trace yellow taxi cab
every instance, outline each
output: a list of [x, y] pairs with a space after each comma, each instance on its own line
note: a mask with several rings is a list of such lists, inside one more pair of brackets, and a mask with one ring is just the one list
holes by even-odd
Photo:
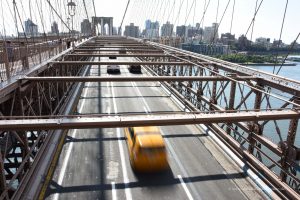
[[127, 140], [127, 144], [129, 152], [130, 160], [132, 168], [136, 171], [143, 172], [152, 172], [165, 170], [169, 168], [165, 144], [159, 129], [156, 127], [151, 126], [149, 127], [131, 127], [125, 128], [125, 132]]

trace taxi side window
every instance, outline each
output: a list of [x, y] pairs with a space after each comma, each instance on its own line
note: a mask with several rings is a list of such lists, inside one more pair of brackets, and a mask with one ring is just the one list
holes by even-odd
[[127, 128], [129, 129], [129, 132], [132, 139], [134, 136], [134, 129], [131, 127]]

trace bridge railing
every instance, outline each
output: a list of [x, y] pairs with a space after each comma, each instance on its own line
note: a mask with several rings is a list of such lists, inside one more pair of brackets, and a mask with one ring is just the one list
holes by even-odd
[[[0, 173], [0, 199], [11, 199], [15, 194], [16, 189], [23, 189], [19, 187], [21, 182], [33, 183], [28, 179], [36, 177], [34, 175], [24, 176], [29, 173], [37, 173], [40, 166], [39, 161], [45, 158], [44, 150], [47, 155], [54, 154], [56, 150], [57, 145], [63, 134], [62, 132], [56, 131], [41, 130], [33, 131], [5, 131], [1, 130], [0, 133], [0, 164], [0, 171], [5, 173]], [[71, 83], [49, 84], [46, 85], [42, 83], [32, 84], [27, 81], [20, 83], [18, 79], [12, 79], [0, 89], [0, 116], [15, 116], [19, 115], [23, 116], [38, 115], [55, 115], [59, 113], [73, 112], [73, 104], [68, 105], [71, 97], [79, 91], [78, 84]], [[39, 56], [42, 55], [42, 63], [36, 66], [32, 64], [30, 70], [24, 70], [20, 72], [36, 76], [41, 76], [46, 75], [50, 76], [81, 75], [87, 71], [87, 67], [83, 65], [79, 65], [74, 67], [69, 67], [62, 69], [53, 67], [49, 67], [52, 60], [71, 60], [74, 58], [67, 56], [73, 49], [69, 49], [53, 57], [52, 54], [60, 52], [58, 44], [56, 44], [51, 47], [46, 44], [42, 44], [38, 46], [32, 46], [30, 50], [34, 52], [38, 50], [42, 50], [37, 54], [33, 53], [35, 59], [39, 62]], [[37, 177], [43, 179], [42, 175], [47, 171], [49, 166], [47, 164], [46, 167]], [[88, 59], [77, 55], [76, 59], [81, 60]], [[45, 157], [50, 160], [52, 156]], [[83, 41], [80, 45], [88, 41]], [[19, 50], [15, 47], [14, 51]], [[37, 188], [41, 185], [35, 185]], [[54, 140], [57, 142], [54, 145]]]
[[[227, 80], [219, 81], [169, 81], [162, 84], [189, 109], [193, 111], [224, 111], [228, 110], [241, 111], [253, 110], [292, 109], [300, 109], [300, 82], [286, 78], [217, 59], [159, 44], [151, 42], [145, 42], [155, 48], [164, 50], [164, 55], [171, 55], [167, 57], [139, 58], [142, 60], [146, 60], [154, 62], [179, 61], [186, 62], [187, 66], [165, 65], [148, 65], [144, 66], [155, 76], [221, 76], [227, 78]], [[291, 194], [295, 192], [299, 194], [300, 180], [300, 131], [298, 125], [299, 119], [279, 120], [268, 120], [231, 123], [230, 122], [206, 124], [219, 138], [233, 150], [247, 163], [257, 172], [258, 169], [260, 178], [271, 181], [275, 189], [282, 193]], [[245, 80], [236, 80], [236, 76], [247, 76], [251, 79]], [[289, 187], [285, 188], [280, 186], [282, 181]]]
[[[22, 48], [19, 41], [15, 41], [15, 45], [12, 41], [10, 55], [8, 55], [6, 46], [5, 41], [0, 48], [0, 82], [3, 82], [7, 80], [16, 75], [24, 74], [28, 69], [33, 67], [64, 51], [67, 47], [67, 41], [71, 39], [68, 38], [59, 39], [43, 42], [34, 43], [24, 42], [26, 45]], [[28, 60], [28, 67], [23, 65], [24, 59]], [[24, 58], [24, 51], [24, 47], [26, 50], [26, 55]], [[76, 44], [77, 44], [77, 40], [74, 39]]]

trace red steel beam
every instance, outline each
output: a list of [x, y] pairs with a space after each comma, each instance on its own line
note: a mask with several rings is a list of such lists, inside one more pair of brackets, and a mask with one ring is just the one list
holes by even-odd
[[76, 57], [74, 56], [89, 57], [114, 57], [112, 56], [119, 57], [172, 57], [172, 56], [164, 54], [160, 54], [146, 53], [130, 54], [129, 53], [127, 54], [114, 54], [116, 53], [110, 54], [109, 53], [103, 54], [99, 54], [95, 53], [91, 54], [83, 53], [85, 54], [76, 53], [74, 54], [70, 54], [67, 56]]
[[195, 65], [190, 63], [184, 62], [163, 62], [139, 61], [54, 61], [50, 63], [52, 64], [59, 65]]
[[[147, 77], [141, 76], [137, 76], [123, 77], [119, 76], [115, 77], [109, 76], [105, 77], [97, 76], [77, 77], [79, 76], [65, 76], [63, 77], [25, 77], [21, 79], [23, 80], [36, 81], [43, 82], [47, 81], [62, 82], [104, 82], [108, 81], [113, 82], [121, 82], [134, 81], [138, 82], [157, 81], [231, 81], [225, 77], [219, 76], [151, 76]], [[242, 76], [238, 77], [234, 77], [234, 79], [238, 81], [253, 80], [257, 80], [258, 78], [250, 76]]]
[[156, 114], [148, 115], [150, 114], [138, 115], [110, 115], [78, 116], [74, 117], [66, 116], [62, 116], [58, 118], [38, 119], [34, 118], [30, 119], [13, 119], [9, 120], [4, 118], [0, 121], [0, 130], [40, 130], [63, 129], [76, 129], [99, 128], [127, 127], [130, 126], [162, 126], [175, 125], [198, 124], [224, 123], [229, 122], [257, 121], [270, 120], [299, 119], [300, 117], [300, 112], [293, 110], [274, 110], [272, 111], [261, 111], [257, 112], [253, 111], [247, 112], [223, 113], [213, 113], [209, 114], [205, 113], [198, 114], [194, 113], [176, 114]]
[[100, 51], [104, 52], [108, 51], [111, 52], [123, 50], [127, 52], [163, 52], [163, 50], [157, 49], [125, 49], [127, 48], [120, 49], [122, 48], [118, 49], [98, 49], [100, 48], [82, 49], [79, 48], [74, 50], [75, 52], [79, 52], [86, 51], [84, 52], [96, 51]]

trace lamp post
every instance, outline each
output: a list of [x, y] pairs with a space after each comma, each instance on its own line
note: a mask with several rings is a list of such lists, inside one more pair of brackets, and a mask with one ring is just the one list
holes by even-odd
[[70, 0], [67, 5], [68, 9], [68, 13], [71, 17], [72, 28], [71, 29], [72, 33], [72, 37], [74, 37], [73, 33], [74, 35], [73, 22], [73, 18], [75, 14], [76, 5], [74, 1], [73, 3], [73, 0]]
[[[68, 27], [70, 27], [70, 17], [67, 17], [67, 23]], [[69, 29], [69, 38], [71, 35], [71, 30]]]

